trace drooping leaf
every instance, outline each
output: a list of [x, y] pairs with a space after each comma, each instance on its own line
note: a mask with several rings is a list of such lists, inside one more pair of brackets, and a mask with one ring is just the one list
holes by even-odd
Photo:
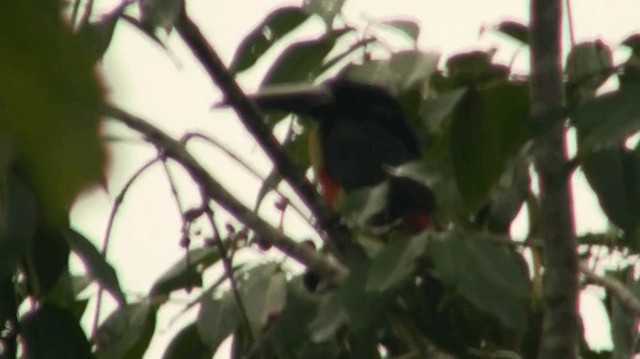
[[598, 39], [596, 42], [587, 42], [578, 44], [573, 47], [567, 58], [566, 68], [569, 84], [567, 94], [569, 104], [576, 104], [593, 97], [596, 91], [607, 79], [612, 74], [613, 68], [613, 62], [611, 49]]
[[528, 45], [529, 37], [528, 31], [528, 27], [524, 24], [513, 21], [503, 21], [496, 26], [495, 30], [500, 32], [522, 43], [523, 44]]
[[620, 90], [600, 96], [587, 101], [576, 108], [572, 117], [578, 130], [579, 142], [579, 150], [584, 154], [609, 147], [615, 147], [634, 132], [640, 129], [640, 85], [630, 85]]
[[74, 230], [69, 230], [64, 234], [72, 251], [78, 255], [84, 264], [89, 276], [101, 284], [116, 300], [121, 305], [126, 304], [126, 299], [122, 290], [115, 270], [104, 258], [90, 240]]
[[184, 5], [184, 0], [143, 0], [139, 2], [141, 17], [142, 18], [141, 22], [145, 28], [151, 31], [156, 28], [163, 28], [167, 33], [172, 30], [177, 19]]
[[131, 304], [121, 307], [111, 314], [100, 326], [97, 333], [98, 347], [98, 358], [103, 359], [119, 359], [123, 358], [130, 359], [141, 358], [146, 351], [155, 330], [157, 309], [152, 303], [145, 301]]
[[247, 316], [253, 328], [258, 329], [264, 328], [271, 318], [278, 315], [284, 307], [286, 302], [286, 281], [284, 272], [274, 263], [269, 263], [250, 269], [247, 273], [247, 279], [241, 283], [241, 292]]
[[239, 73], [251, 67], [275, 44], [288, 34], [299, 26], [308, 19], [309, 13], [303, 9], [298, 7], [281, 7], [268, 14], [262, 22], [244, 38], [236, 51], [229, 67], [231, 73]]
[[[320, 343], [312, 340], [310, 326], [314, 317], [319, 318], [321, 316], [316, 317], [316, 313], [320, 299], [316, 295], [309, 293], [303, 284], [300, 275], [290, 281], [287, 285], [287, 300], [286, 305], [281, 313], [277, 316], [273, 322], [273, 326], [268, 328], [267, 335], [267, 339], [277, 357], [282, 358], [324, 358], [333, 357], [331, 350], [331, 343]], [[330, 321], [331, 317], [326, 319]], [[336, 324], [340, 325], [338, 320]]]
[[425, 126], [429, 132], [433, 133], [442, 130], [441, 125], [449, 116], [457, 105], [462, 99], [467, 90], [465, 86], [439, 95], [435, 98], [429, 99], [424, 102], [421, 115]]
[[213, 352], [202, 342], [196, 323], [191, 323], [185, 327], [172, 339], [164, 353], [162, 359], [182, 359], [186, 358], [193, 359], [209, 359], [213, 356]]
[[423, 256], [428, 244], [428, 236], [425, 232], [405, 240], [399, 240], [393, 241], [385, 246], [384, 249], [373, 258], [366, 287], [367, 291], [384, 291], [399, 284], [404, 282], [414, 274], [418, 265], [418, 259]]
[[526, 138], [525, 127], [529, 116], [528, 91], [526, 84], [505, 83], [480, 89], [471, 86], [455, 111], [451, 131], [451, 152], [456, 182], [469, 210], [473, 212], [486, 202], [510, 160], [518, 153]]
[[324, 21], [327, 27], [330, 28], [332, 24], [334, 19], [341, 11], [345, 0], [305, 0], [303, 4], [303, 8], [309, 12], [319, 15]]
[[240, 323], [240, 314], [235, 299], [230, 291], [225, 292], [220, 298], [212, 298], [213, 291], [209, 290], [202, 298], [200, 311], [198, 315], [197, 324], [198, 332], [202, 341], [208, 347], [210, 351], [215, 352], [224, 339], [233, 333]]
[[122, 4], [112, 11], [104, 16], [103, 16], [101, 20], [95, 23], [86, 22], [80, 29], [79, 27], [77, 34], [83, 43], [92, 53], [94, 61], [101, 59], [108, 48], [111, 42], [117, 22], [125, 10], [129, 2], [123, 2]]
[[93, 69], [93, 55], [61, 20], [58, 1], [18, 1], [0, 2], [0, 77], [2, 81], [0, 88], [0, 107], [2, 111], [0, 118], [0, 134], [11, 137], [16, 161], [28, 176], [28, 180], [32, 185], [43, 214], [52, 225], [64, 223], [70, 204], [81, 189], [102, 179], [104, 155], [97, 138], [98, 124], [103, 104], [103, 92]]
[[396, 93], [402, 93], [419, 84], [426, 82], [435, 71], [436, 71], [439, 59], [439, 55], [415, 50], [409, 50], [407, 51], [401, 51], [393, 54], [389, 61], [389, 66], [395, 81]]
[[434, 275], [444, 283], [454, 286], [455, 290], [479, 310], [487, 313], [498, 319], [504, 326], [522, 334], [526, 329], [527, 323], [525, 307], [526, 300], [529, 296], [529, 280], [523, 260], [514, 252], [507, 247], [495, 245], [482, 239], [481, 235], [462, 238], [460, 234], [453, 232], [447, 232], [433, 237], [430, 243], [430, 252], [434, 267]]
[[449, 84], [445, 87], [454, 88], [464, 85], [483, 83], [494, 81], [503, 81], [507, 80], [509, 73], [508, 67], [492, 63], [493, 52], [471, 51], [454, 55], [449, 58], [446, 63]]
[[312, 82], [315, 77], [320, 74], [322, 67], [323, 61], [334, 46], [337, 40], [350, 30], [343, 29], [331, 31], [317, 39], [298, 42], [291, 45], [276, 59], [262, 81], [261, 86], [291, 83], [307, 83]]
[[28, 267], [30, 274], [31, 289], [36, 296], [42, 296], [55, 286], [61, 274], [66, 271], [70, 252], [68, 243], [62, 233], [57, 228], [44, 225], [40, 225], [37, 229], [33, 244], [29, 254], [28, 263]]
[[11, 171], [7, 173], [5, 178], [0, 178], [0, 199], [6, 207], [5, 212], [0, 215], [0, 282], [12, 276], [15, 272], [19, 264], [27, 250], [31, 245], [35, 234], [36, 222], [36, 201], [33, 194], [20, 178]]
[[152, 285], [149, 296], [168, 295], [173, 291], [183, 289], [202, 286], [202, 269], [206, 268], [219, 260], [220, 256], [216, 248], [207, 246], [191, 250], [187, 253], [176, 263], [172, 266]]
[[310, 322], [308, 327], [311, 334], [311, 340], [316, 343], [325, 342], [334, 337], [336, 333], [344, 324], [348, 322], [349, 317], [346, 309], [341, 301], [338, 293], [326, 293], [321, 299], [321, 301], [318, 306], [317, 313], [314, 319]]
[[407, 36], [415, 42], [416, 42], [420, 33], [420, 27], [417, 22], [409, 20], [392, 20], [388, 21], [385, 21], [380, 24], [388, 26], [399, 31]]
[[615, 225], [629, 233], [633, 233], [640, 218], [640, 150], [630, 151], [620, 145], [620, 147], [594, 152], [585, 158], [582, 165], [586, 178], [598, 197], [600, 205], [607, 216]]
[[68, 358], [89, 359], [93, 358], [90, 346], [85, 335], [80, 326], [77, 319], [68, 311], [51, 304], [44, 304], [35, 310], [27, 313], [20, 321], [20, 331], [24, 347], [24, 351], [27, 358]]

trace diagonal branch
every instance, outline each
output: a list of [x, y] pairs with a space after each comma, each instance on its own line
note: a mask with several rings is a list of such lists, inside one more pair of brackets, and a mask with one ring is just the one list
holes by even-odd
[[132, 129], [142, 133], [150, 143], [163, 149], [166, 156], [173, 159], [182, 165], [207, 196], [218, 203], [227, 211], [257, 233], [266, 241], [290, 257], [296, 260], [318, 274], [324, 279], [334, 284], [340, 284], [345, 278], [348, 270], [338, 263], [332, 262], [319, 253], [295, 241], [259, 217], [252, 211], [241, 203], [218, 183], [207, 171], [186, 149], [184, 145], [169, 136], [156, 127], [141, 119], [115, 107], [106, 107], [106, 115], [119, 121]]
[[273, 163], [276, 169], [290, 185], [318, 220], [319, 227], [328, 234], [330, 247], [338, 250], [340, 254], [351, 245], [350, 233], [340, 222], [337, 214], [325, 204], [313, 186], [306, 178], [302, 170], [293, 164], [289, 157], [263, 120], [257, 109], [247, 98], [199, 29], [183, 11], [176, 24], [177, 31], [202, 65], [211, 78], [223, 93], [226, 99], [236, 112], [244, 125], [253, 136]]

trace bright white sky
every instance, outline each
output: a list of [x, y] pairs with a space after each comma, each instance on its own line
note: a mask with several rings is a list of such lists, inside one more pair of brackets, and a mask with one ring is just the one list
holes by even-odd
[[[206, 132], [227, 144], [266, 174], [270, 168], [259, 148], [255, 146], [229, 111], [210, 111], [211, 105], [221, 97], [174, 33], [168, 40], [169, 56], [130, 26], [121, 22], [103, 62], [103, 73], [112, 102], [139, 115], [177, 137], [193, 130]], [[444, 57], [465, 49], [498, 47], [498, 59], [509, 59], [516, 49], [515, 44], [491, 32], [479, 35], [481, 27], [490, 27], [505, 19], [528, 22], [528, 0], [487, 0], [480, 2], [469, 0], [347, 0], [345, 8], [346, 20], [352, 24], [365, 24], [369, 20], [412, 19], [421, 23], [420, 47], [424, 50], [440, 52]], [[160, 167], [154, 167], [135, 184], [116, 219], [108, 258], [119, 271], [121, 283], [131, 298], [143, 295], [164, 269], [184, 254], [178, 245], [181, 222], [164, 174]], [[225, 62], [229, 62], [240, 41], [266, 14], [276, 7], [301, 3], [297, 1], [240, 0], [221, 2], [206, 0], [189, 0], [188, 10]], [[127, 144], [112, 147], [108, 186], [110, 192], [96, 191], [81, 198], [72, 210], [72, 224], [99, 245], [103, 238], [111, 202], [131, 174], [146, 161], [154, 156], [154, 150], [142, 145]], [[577, 0], [572, 2], [575, 31], [577, 42], [599, 38], [614, 47], [633, 31], [640, 31], [640, 2], [629, 0]], [[251, 207], [260, 184], [214, 149], [195, 144], [196, 153], [220, 181]], [[574, 181], [578, 231], [583, 232], [605, 230], [606, 223], [584, 180]], [[596, 347], [611, 346], [606, 320], [594, 294], [587, 294], [582, 297], [589, 338]], [[177, 300], [168, 310], [161, 312], [157, 330], [161, 335], [156, 337], [146, 358], [158, 358], [174, 332], [193, 317], [193, 313], [172, 325], [167, 323], [185, 303]], [[298, 239], [316, 236], [303, 222], [294, 216], [287, 216], [285, 224], [289, 234]], [[241, 85], [248, 91], [253, 91], [273, 56], [258, 64], [257, 69], [241, 77]], [[183, 182], [179, 189], [185, 205], [197, 203], [195, 190]], [[527, 53], [523, 51], [515, 63], [519, 70], [526, 71], [528, 62]], [[308, 37], [319, 31], [319, 23], [311, 23], [300, 37]], [[266, 201], [262, 212], [274, 220], [272, 198]], [[393, 47], [401, 48], [409, 45], [392, 37], [390, 42]], [[515, 235], [526, 230], [521, 220], [513, 229]], [[125, 134], [118, 126], [109, 126], [109, 133]], [[178, 179], [185, 176], [175, 167], [173, 173]], [[616, 51], [617, 58], [624, 56], [624, 50]], [[84, 323], [89, 325], [91, 317], [87, 316]]]

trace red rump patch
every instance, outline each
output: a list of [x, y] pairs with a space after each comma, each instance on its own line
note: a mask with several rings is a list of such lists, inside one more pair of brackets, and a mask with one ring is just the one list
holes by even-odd
[[421, 231], [429, 227], [430, 221], [430, 216], [423, 212], [410, 212], [403, 215], [403, 219], [407, 225], [413, 229]]
[[321, 187], [321, 194], [323, 198], [328, 205], [333, 206], [337, 199], [341, 189], [340, 185], [337, 182], [327, 171], [324, 167], [319, 173], [318, 177]]

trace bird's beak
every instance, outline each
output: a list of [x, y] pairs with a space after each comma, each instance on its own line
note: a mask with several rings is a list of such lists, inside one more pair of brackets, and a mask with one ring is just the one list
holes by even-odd
[[[248, 95], [248, 98], [254, 102], [260, 109], [269, 110], [285, 111], [303, 114], [307, 114], [320, 107], [328, 104], [333, 101], [333, 97], [328, 87], [322, 84], [317, 86], [294, 84], [296, 85], [280, 85], [267, 87], [254, 94]], [[214, 105], [215, 108], [226, 107], [230, 105], [226, 100], [218, 104]]]

